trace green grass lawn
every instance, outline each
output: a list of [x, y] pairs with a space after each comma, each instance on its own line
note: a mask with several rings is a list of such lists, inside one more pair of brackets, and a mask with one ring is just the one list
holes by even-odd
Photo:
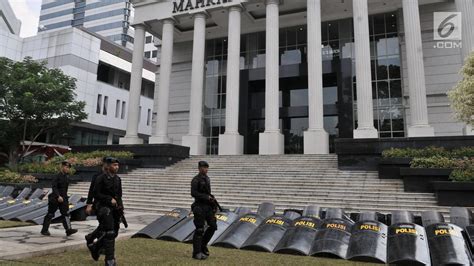
[[14, 221], [0, 221], [0, 228], [6, 228], [17, 227], [33, 225], [30, 223]]
[[[343, 260], [300, 256], [274, 254], [212, 247], [210, 249], [211, 257], [204, 261], [198, 261], [191, 259], [192, 246], [187, 244], [146, 239], [129, 239], [131, 240], [117, 241], [116, 248], [117, 263], [120, 265], [217, 265], [221, 266], [228, 265], [326, 265], [368, 265], [368, 264], [352, 262]], [[0, 264], [7, 265], [103, 265], [103, 255], [99, 262], [94, 262], [91, 258], [86, 248], [80, 250], [67, 252], [62, 254], [31, 258], [16, 262], [0, 262]]]

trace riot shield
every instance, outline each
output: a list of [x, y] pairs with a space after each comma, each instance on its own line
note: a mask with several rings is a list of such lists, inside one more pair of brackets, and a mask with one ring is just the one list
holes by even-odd
[[5, 214], [4, 219], [7, 220], [20, 221], [19, 217], [21, 217], [27, 214], [30, 214], [47, 206], [48, 202], [47, 198], [42, 198], [44, 199], [36, 201], [33, 203], [29, 204], [29, 206], [17, 211], [11, 213]]
[[474, 218], [472, 212], [468, 209], [464, 207], [452, 207], [450, 210], [450, 223], [454, 224], [462, 228], [466, 228], [469, 224], [470, 225], [474, 223]]
[[347, 259], [372, 262], [386, 263], [387, 257], [387, 234], [388, 227], [384, 224], [378, 221], [377, 213], [364, 213], [359, 216], [360, 220], [353, 226], [347, 254]]
[[321, 228], [317, 232], [309, 255], [315, 256], [319, 255], [326, 256], [334, 256], [345, 259], [347, 255], [347, 252], [351, 235], [352, 227], [354, 223], [349, 220], [341, 218], [332, 218], [328, 219], [324, 219]]
[[243, 215], [244, 215], [251, 212], [251, 209], [247, 207], [237, 207], [236, 209], [235, 207], [234, 213], [235, 213], [240, 216]]
[[168, 230], [161, 234], [157, 239], [163, 240], [172, 241], [184, 242], [195, 230], [195, 226], [193, 222], [194, 218], [193, 214], [191, 212], [190, 215], [179, 222]]
[[[217, 214], [216, 213], [217, 225], [217, 229], [210, 241], [208, 245], [212, 245], [229, 227], [242, 215], [237, 214], [233, 212], [221, 212]], [[242, 213], [242, 212], [246, 210], [243, 209], [239, 211], [243, 214], [244, 215], [247, 213]], [[250, 209], [246, 209], [248, 210], [247, 214], [250, 210]]]
[[[38, 212], [42, 211], [41, 215], [37, 216], [36, 215], [34, 216], [30, 215], [29, 219], [25, 221], [34, 223], [40, 225], [43, 223], [44, 217], [47, 213], [48, 206], [47, 208], [47, 206], [36, 211]], [[68, 199], [69, 207], [69, 212], [70, 212], [72, 211], [70, 210], [75, 208], [75, 206], [85, 207], [86, 204], [84, 203], [85, 202], [79, 203], [82, 197], [78, 195], [73, 195]], [[52, 221], [55, 222], [61, 215], [59, 211], [60, 210], [57, 210], [54, 217]]]
[[[216, 219], [217, 229], [208, 244], [212, 245], [218, 237], [228, 229], [231, 224], [239, 218], [240, 217], [236, 213], [227, 211], [223, 211], [216, 214]], [[187, 237], [184, 241], [186, 243], [192, 243], [194, 236], [194, 231], [192, 234]], [[206, 231], [207, 229], [207, 224], [205, 227]]]
[[425, 227], [432, 261], [433, 265], [472, 265], [472, 261], [470, 256], [470, 252], [464, 240], [462, 233], [462, 228], [453, 224], [443, 223], [435, 223]]
[[465, 232], [466, 237], [466, 241], [468, 244], [471, 250], [471, 254], [473, 254], [474, 256], [474, 225], [470, 225], [466, 227]]
[[442, 214], [436, 211], [423, 211], [421, 215], [422, 220], [422, 224], [425, 228], [425, 229], [429, 226], [433, 224], [440, 223], [444, 223], [444, 218]]
[[422, 226], [412, 223], [397, 223], [390, 226], [388, 230], [388, 246], [387, 263], [392, 264], [426, 265], [430, 265], [430, 258], [427, 239], [425, 231]]
[[[241, 248], [244, 249], [259, 251], [273, 252], [273, 251], [284, 235], [286, 231], [290, 226], [292, 221], [291, 219], [284, 215], [274, 215], [262, 221], [263, 222], [251, 235], [244, 243]], [[293, 214], [288, 216], [294, 216]]]
[[[318, 218], [311, 216], [303, 216], [294, 220], [291, 225], [287, 230], [281, 240], [278, 244], [274, 250], [274, 252], [279, 253], [292, 254], [305, 255], [309, 255], [313, 242], [316, 236], [317, 230], [321, 225], [322, 221]], [[319, 215], [319, 210], [316, 212], [311, 211], [309, 212], [303, 212], [312, 215]]]
[[9, 199], [5, 201], [0, 204], [0, 211], [3, 209], [22, 201], [23, 200], [28, 196], [31, 191], [31, 189], [29, 188], [24, 188], [17, 196], [15, 199]]
[[275, 207], [273, 203], [268, 202], [264, 202], [260, 204], [257, 211], [257, 214], [265, 218], [269, 217], [275, 214]]
[[175, 225], [184, 219], [191, 213], [188, 209], [178, 208], [166, 213], [148, 225], [131, 237], [134, 238], [148, 238], [155, 239]]
[[10, 197], [14, 190], [14, 187], [10, 186], [5, 186], [1, 194], [0, 195], [0, 203], [4, 200], [6, 200], [6, 198]]
[[[20, 209], [20, 208], [24, 207], [24, 202], [29, 202], [24, 198], [26, 198], [31, 190], [23, 190], [14, 200], [10, 200], [2, 204], [1, 203], [0, 211], [0, 215], [6, 213], [4, 212], [8, 212]], [[35, 193], [29, 198], [33, 199], [38, 196], [37, 195], [36, 190]]]
[[24, 206], [20, 208], [13, 209], [10, 211], [1, 212], [0, 219], [7, 220], [13, 220], [17, 217], [21, 215], [25, 214], [38, 209], [47, 205], [47, 196], [46, 198], [47, 190], [46, 192], [41, 190], [43, 197], [41, 201], [40, 197], [34, 198], [33, 199], [34, 195], [29, 199], [22, 202]]
[[301, 210], [291, 209], [285, 209], [283, 213], [283, 217], [284, 216], [292, 221], [302, 216], [302, 212]]
[[308, 207], [307, 205], [303, 211], [302, 217], [303, 216], [308, 217], [312, 217], [320, 219], [321, 211], [319, 207], [314, 205], [309, 205]]
[[235, 248], [240, 248], [244, 243], [257, 228], [261, 224], [264, 219], [263, 217], [255, 213], [250, 213], [245, 215], [244, 215], [234, 222], [220, 237], [216, 239], [213, 245], [216, 246]]

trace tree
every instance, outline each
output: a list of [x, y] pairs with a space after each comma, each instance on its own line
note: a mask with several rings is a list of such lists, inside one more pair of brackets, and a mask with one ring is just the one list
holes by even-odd
[[456, 116], [459, 120], [468, 124], [469, 125], [474, 126], [474, 53], [473, 51], [467, 59], [466, 62], [461, 71], [463, 77], [458, 83], [448, 94], [449, 98], [451, 101], [451, 105], [455, 112]]
[[76, 80], [66, 75], [59, 69], [47, 69], [45, 61], [39, 62], [27, 57], [22, 61], [17, 62], [1, 57], [0, 62], [0, 148], [8, 158], [10, 168], [15, 169], [18, 162], [30, 149], [31, 144], [25, 146], [25, 141], [35, 142], [39, 136], [48, 132], [57, 132], [69, 127], [71, 123], [79, 122], [87, 118], [87, 114], [84, 112], [85, 102], [75, 101]]

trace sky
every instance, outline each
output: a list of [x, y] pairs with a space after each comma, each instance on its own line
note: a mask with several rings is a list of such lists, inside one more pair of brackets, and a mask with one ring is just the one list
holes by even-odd
[[[31, 36], [36, 35], [37, 31], [42, 0], [8, 0], [17, 18], [22, 22], [20, 34], [21, 37], [27, 37]], [[0, 0], [1, 1], [7, 1], [5, 0]]]

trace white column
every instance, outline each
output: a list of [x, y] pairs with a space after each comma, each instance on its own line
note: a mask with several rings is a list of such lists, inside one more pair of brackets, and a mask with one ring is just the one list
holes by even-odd
[[308, 91], [309, 113], [309, 126], [308, 130], [304, 132], [304, 154], [329, 154], [329, 136], [324, 128], [323, 97], [322, 67], [321, 44], [321, 5], [320, 0], [307, 0], [307, 20], [308, 28], [307, 32], [308, 36]]
[[462, 54], [463, 62], [470, 53], [474, 51], [474, 5], [472, 0], [456, 0], [455, 3], [456, 3], [457, 11], [461, 12], [462, 18]]
[[243, 145], [244, 141], [243, 136], [240, 135], [238, 130], [239, 116], [239, 101], [240, 79], [240, 55], [241, 21], [241, 14], [242, 10], [240, 6], [229, 7], [228, 44], [227, 80], [226, 108], [225, 133], [219, 136], [219, 155], [243, 155]]
[[143, 144], [143, 140], [138, 137], [139, 113], [142, 79], [144, 53], [145, 37], [145, 26], [140, 24], [135, 25], [134, 42], [134, 47], [133, 51], [131, 75], [130, 82], [130, 86], [128, 106], [127, 127], [125, 137], [119, 139], [120, 144]]
[[174, 20], [170, 19], [165, 19], [163, 23], [162, 45], [161, 54], [160, 72], [158, 92], [157, 121], [154, 131], [154, 135], [149, 140], [149, 144], [156, 144], [169, 143], [171, 142], [168, 136], [168, 127], [169, 105], [169, 97], [170, 83], [172, 68], [173, 49], [174, 33]]
[[356, 74], [357, 96], [357, 109], [358, 127], [354, 131], [354, 139], [365, 138], [378, 138], [378, 133], [374, 126], [372, 91], [371, 64], [370, 55], [369, 30], [368, 15], [368, 5], [367, 0], [353, 0], [353, 18], [354, 28], [355, 50]]
[[407, 62], [410, 112], [411, 122], [408, 128], [408, 137], [415, 137], [434, 136], [434, 129], [428, 124], [428, 115], [426, 94], [425, 75], [423, 57], [423, 49], [422, 45], [420, 21], [419, 13], [418, 0], [403, 0], [403, 13], [405, 36]]
[[[456, 3], [457, 11], [461, 12], [462, 18], [462, 48], [461, 50], [462, 62], [465, 62], [466, 58], [474, 51], [474, 16], [471, 14], [474, 14], [474, 5], [472, 0], [456, 0], [455, 3]], [[463, 129], [463, 135], [474, 135], [473, 127], [469, 125], [465, 125]]]
[[284, 136], [281, 134], [279, 124], [279, 4], [280, 0], [266, 0], [266, 62], [265, 103], [265, 131], [259, 135], [259, 154], [265, 155], [276, 154], [284, 154]]
[[206, 153], [206, 139], [202, 135], [202, 122], [203, 100], [204, 73], [206, 26], [206, 14], [202, 13], [198, 13], [194, 15], [194, 26], [193, 49], [191, 83], [191, 99], [189, 117], [189, 134], [182, 137], [182, 145], [185, 146], [190, 147], [190, 155], [202, 155]]
[[113, 143], [113, 135], [114, 135], [112, 131], [110, 131], [108, 132], [107, 141], [107, 145], [112, 145]]

